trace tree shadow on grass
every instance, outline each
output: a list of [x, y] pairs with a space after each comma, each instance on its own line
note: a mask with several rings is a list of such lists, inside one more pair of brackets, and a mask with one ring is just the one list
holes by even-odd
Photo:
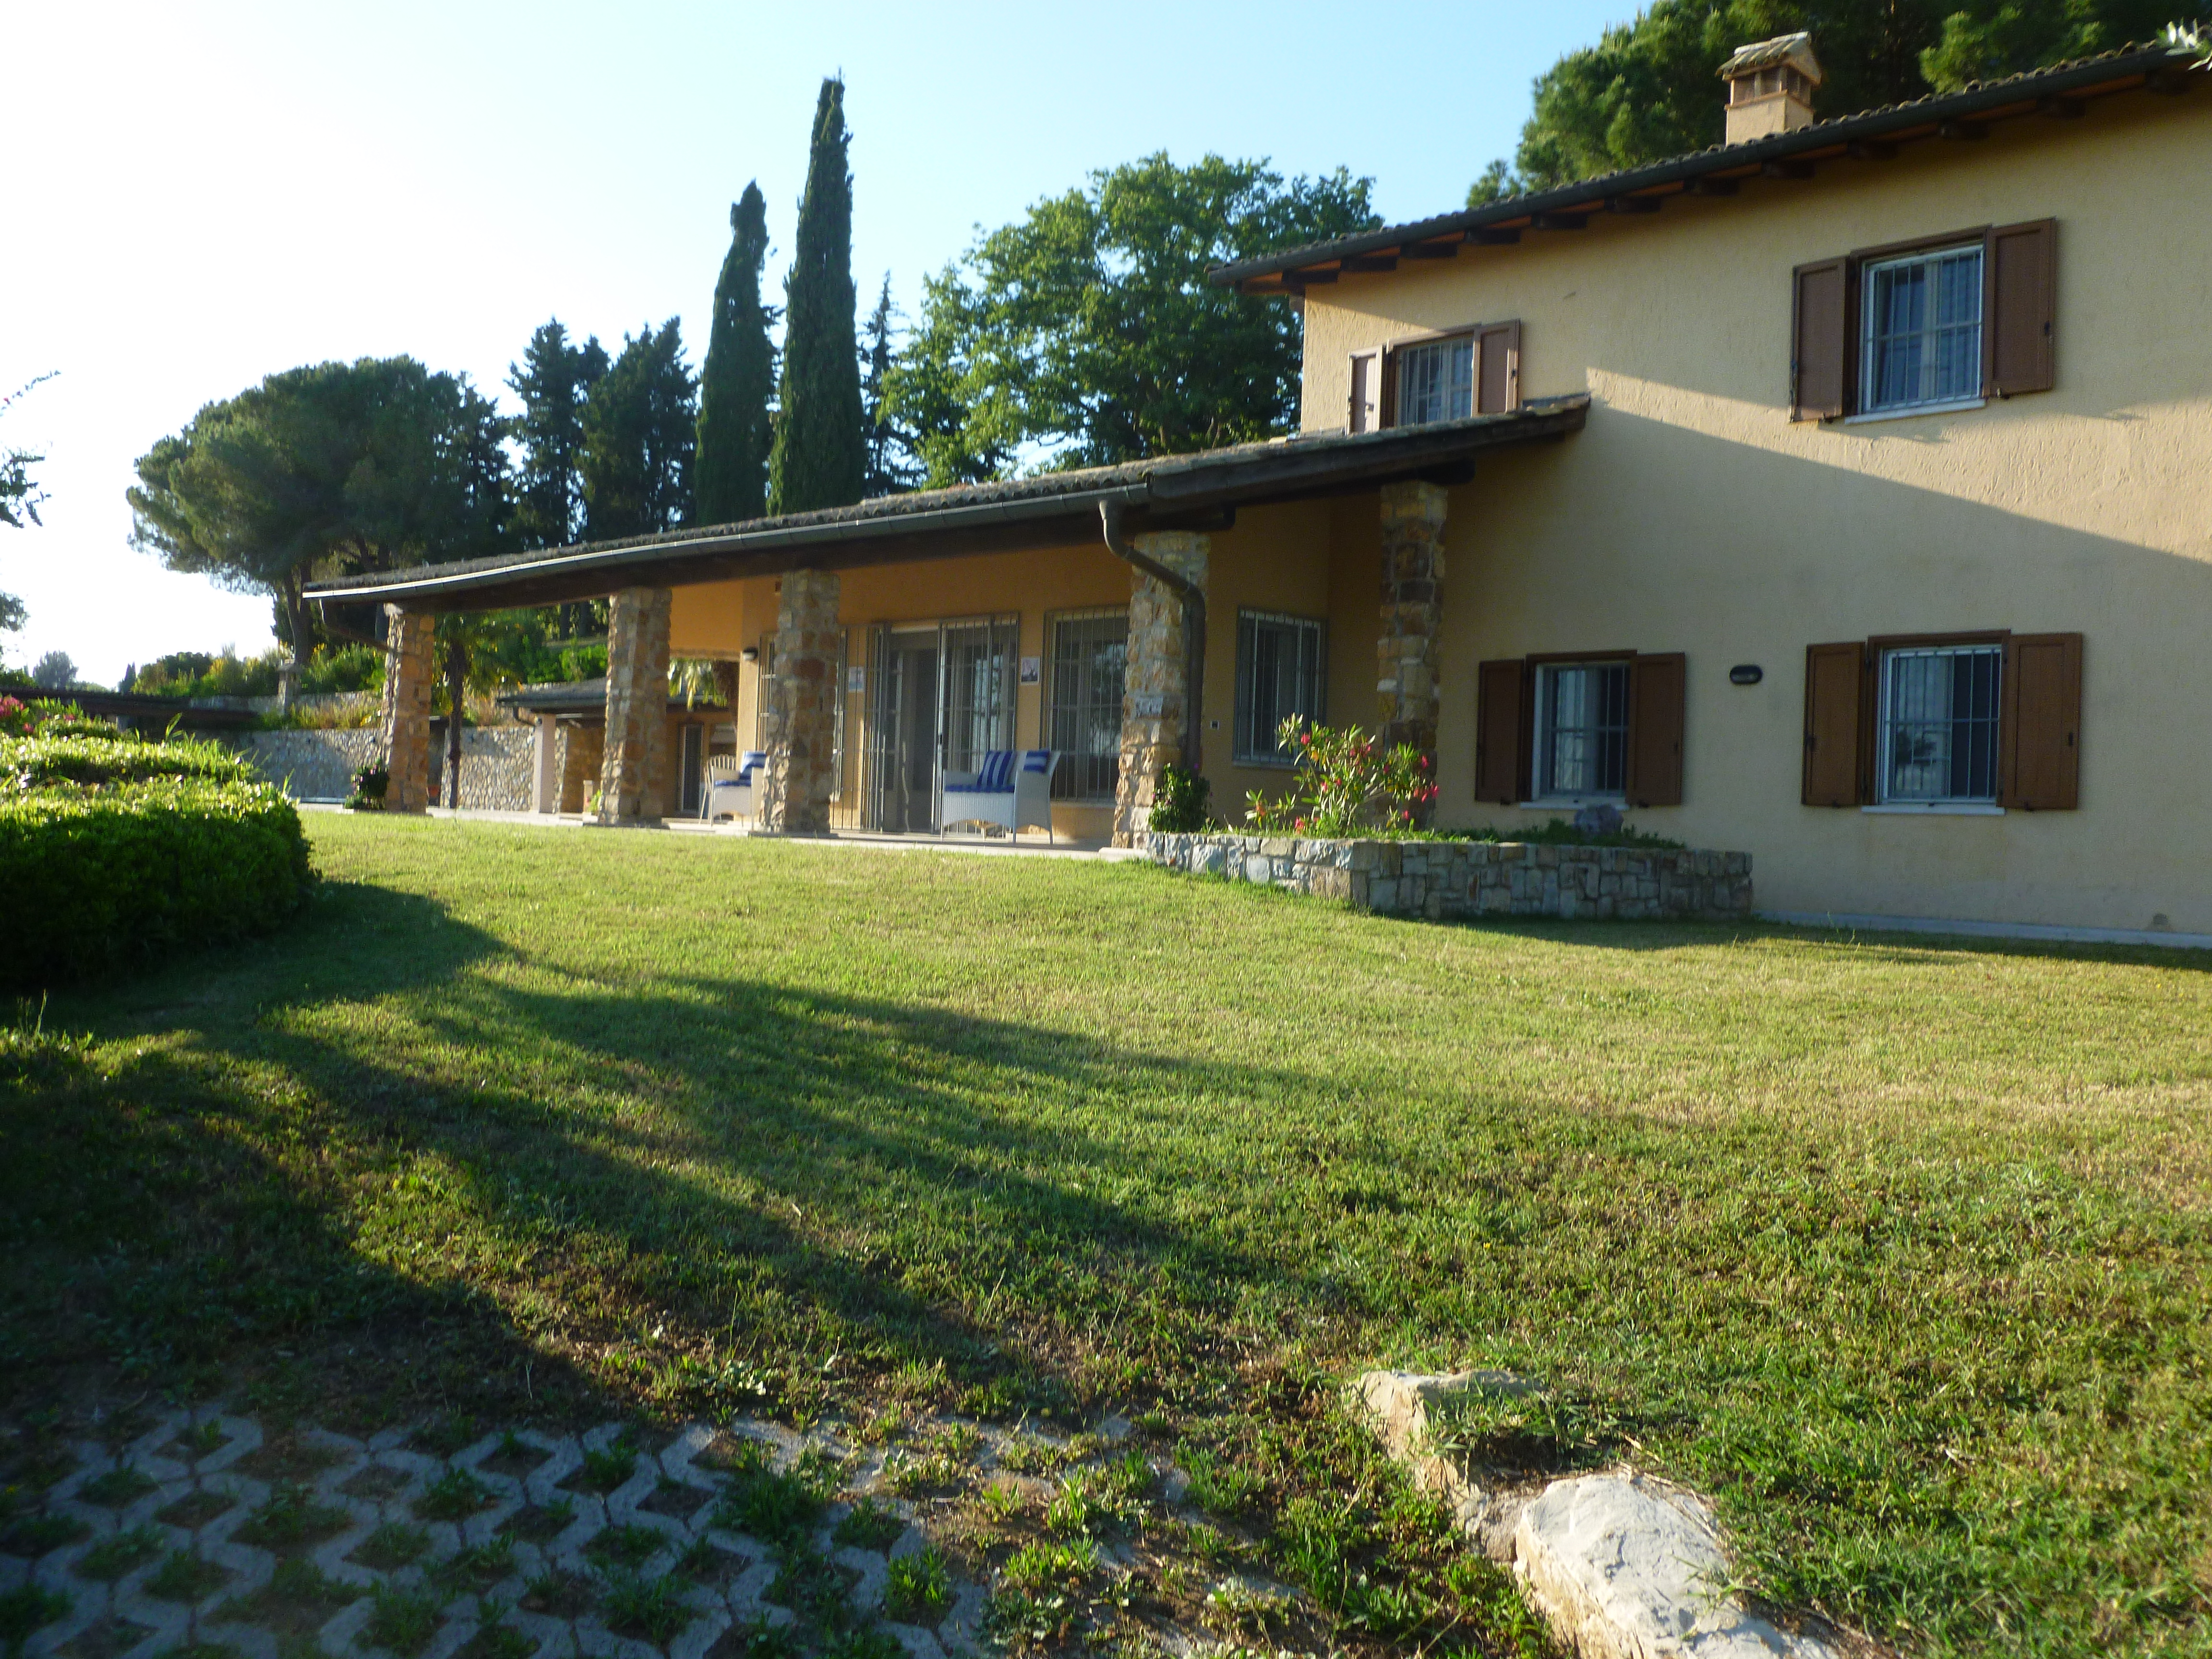
[[26, 1103], [26, 1159], [0, 1185], [46, 1239], [82, 1318], [10, 1273], [19, 1316], [75, 1330], [27, 1356], [47, 1361], [94, 1350], [141, 1370], [245, 1345], [343, 1343], [386, 1369], [442, 1332], [439, 1361], [414, 1367], [442, 1389], [522, 1374], [533, 1391], [580, 1352], [648, 1389], [708, 1388], [733, 1358], [764, 1366], [938, 1370], [981, 1408], [1049, 1407], [1131, 1386], [1218, 1345], [1224, 1327], [1313, 1296], [1311, 1279], [1176, 1203], [1222, 1173], [1177, 1120], [1190, 1111], [1255, 1111], [1316, 1086], [1293, 1072], [1170, 1059], [1034, 1025], [969, 1018], [912, 1004], [695, 974], [611, 986], [536, 964], [424, 899], [365, 887], [339, 890], [299, 935], [176, 968], [92, 1005], [111, 1036], [145, 1032], [144, 1045], [108, 1074]]

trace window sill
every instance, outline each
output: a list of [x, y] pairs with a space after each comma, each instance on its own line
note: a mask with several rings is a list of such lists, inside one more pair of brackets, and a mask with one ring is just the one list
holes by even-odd
[[1296, 758], [1283, 757], [1267, 757], [1233, 756], [1231, 764], [1237, 768], [1273, 770], [1289, 772], [1296, 769], [1297, 763]]
[[1996, 817], [2007, 815], [2007, 808], [1993, 803], [1967, 802], [1934, 802], [1930, 803], [1887, 803], [1863, 805], [1859, 810], [1866, 814], [1905, 816], [1960, 816]]
[[1988, 398], [1979, 396], [1971, 398], [1902, 406], [1852, 415], [1844, 418], [1844, 425], [1867, 424], [1921, 416], [1980, 410], [1987, 406]]
[[1628, 804], [1626, 795], [1613, 794], [1563, 798], [1552, 798], [1522, 801], [1518, 804], [1520, 810], [1577, 810], [1589, 806], [1607, 805], [1626, 809]]

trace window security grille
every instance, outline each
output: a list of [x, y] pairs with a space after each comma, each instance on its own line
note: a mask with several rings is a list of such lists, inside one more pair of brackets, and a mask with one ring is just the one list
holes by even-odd
[[1474, 412], [1475, 346], [1474, 336], [1469, 335], [1401, 348], [1395, 355], [1397, 402], [1395, 424], [1404, 426], [1466, 417]]
[[1626, 662], [1540, 665], [1538, 671], [1536, 793], [1542, 799], [1621, 798], [1626, 793], [1632, 669]]
[[1118, 786], [1118, 757], [1127, 649], [1127, 613], [1124, 611], [1056, 619], [1054, 623], [1048, 744], [1060, 755], [1050, 790], [1054, 799], [1112, 799]]
[[1324, 687], [1326, 643], [1323, 624], [1316, 621], [1252, 611], [1239, 611], [1237, 647], [1237, 700], [1233, 750], [1237, 761], [1261, 763], [1287, 763], [1294, 757], [1278, 743], [1282, 720], [1295, 714], [1309, 725], [1326, 720]]
[[1979, 245], [1872, 264], [1864, 273], [1863, 410], [1871, 412], [1975, 398], [1981, 394], [1983, 370], [1982, 327], [1984, 251]]
[[1899, 648], [1883, 653], [1879, 711], [1879, 770], [1882, 800], [1890, 802], [1994, 803], [1997, 799], [2002, 646], [1992, 645]]

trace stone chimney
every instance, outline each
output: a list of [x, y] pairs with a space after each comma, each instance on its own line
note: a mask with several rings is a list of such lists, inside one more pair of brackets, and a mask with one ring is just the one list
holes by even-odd
[[1728, 84], [1725, 142], [1735, 144], [1802, 128], [1814, 123], [1813, 92], [1825, 76], [1813, 52], [1810, 34], [1802, 32], [1741, 46], [1723, 65], [1719, 73]]

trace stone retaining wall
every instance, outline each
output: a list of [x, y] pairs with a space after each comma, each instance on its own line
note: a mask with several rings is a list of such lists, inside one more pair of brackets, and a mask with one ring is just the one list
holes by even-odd
[[339, 799], [352, 793], [354, 774], [376, 762], [381, 753], [382, 732], [374, 727], [284, 729], [239, 732], [228, 740], [266, 778], [296, 799]]
[[1741, 920], [1753, 914], [1752, 857], [1747, 853], [1437, 841], [1326, 840], [1250, 836], [1146, 833], [1139, 841], [1152, 862], [1182, 872], [1248, 881], [1343, 900], [1370, 912], [1437, 918], [1481, 915], [1576, 918]]
[[[495, 727], [464, 727], [460, 775], [462, 808], [527, 812], [534, 808], [535, 726], [508, 725]], [[441, 733], [431, 753], [432, 801], [435, 805], [446, 804], [442, 773], [447, 751]]]
[[[228, 738], [234, 748], [295, 800], [340, 800], [352, 793], [354, 774], [380, 759], [383, 733], [371, 728], [283, 729], [241, 732]], [[462, 806], [483, 810], [529, 811], [533, 805], [535, 728], [529, 726], [510, 725], [463, 730]], [[443, 740], [432, 747], [430, 776], [432, 800], [442, 805]]]

